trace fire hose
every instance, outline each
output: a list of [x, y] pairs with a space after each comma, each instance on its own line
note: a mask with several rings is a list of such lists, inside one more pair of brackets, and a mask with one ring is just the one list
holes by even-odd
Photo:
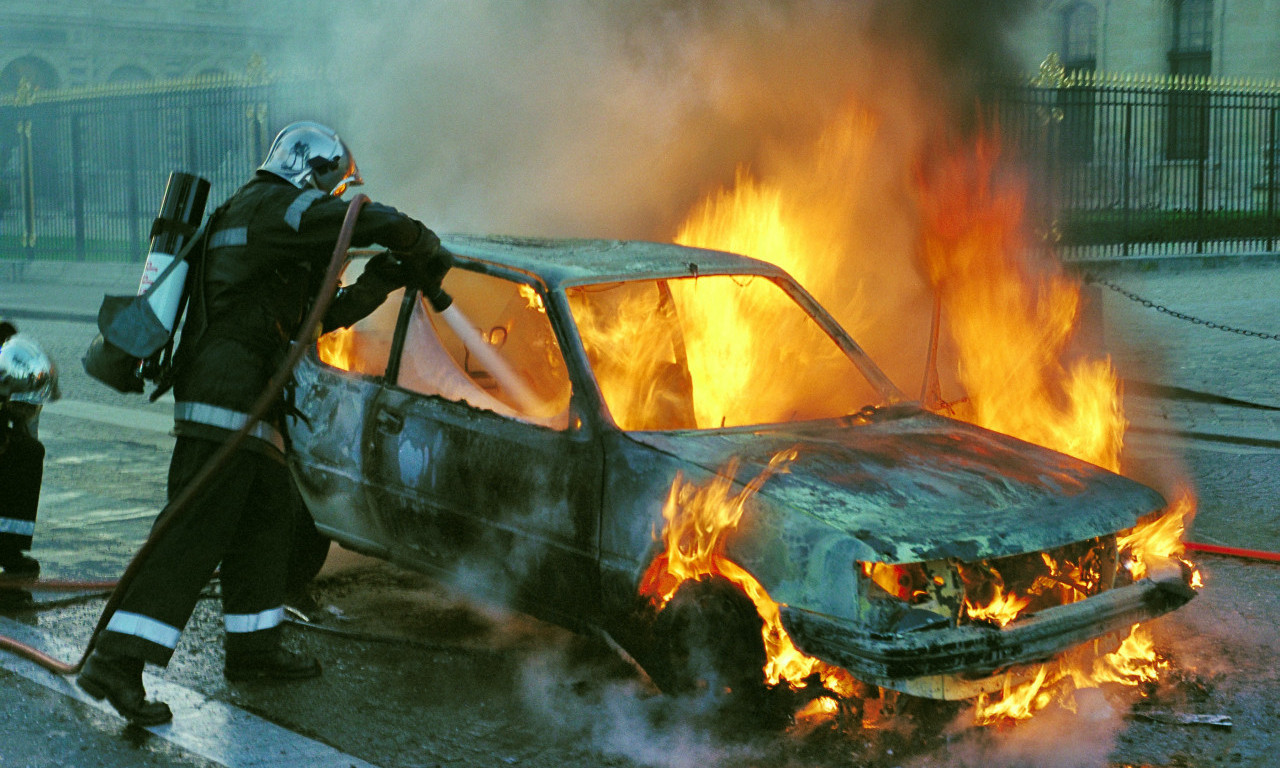
[[[79, 660], [71, 665], [16, 640], [0, 635], [0, 648], [32, 661], [57, 674], [73, 675], [79, 672], [93, 650], [97, 638], [111, 618], [133, 579], [156, 545], [197, 495], [209, 482], [275, 403], [297, 364], [307, 349], [332, 300], [346, 259], [356, 220], [360, 211], [370, 199], [365, 195], [357, 193], [349, 205], [331, 258], [319, 292], [291, 345], [290, 351], [250, 410], [245, 424], [220, 447], [191, 482], [161, 510], [157, 523], [116, 582], [67, 582], [68, 585], [94, 585], [87, 587], [68, 586], [68, 590], [113, 587], [111, 594]], [[44, 588], [46, 583], [32, 583], [30, 588]]]
[[1280, 563], [1280, 553], [1210, 544], [1190, 541], [1184, 543], [1186, 550], [1234, 557]]

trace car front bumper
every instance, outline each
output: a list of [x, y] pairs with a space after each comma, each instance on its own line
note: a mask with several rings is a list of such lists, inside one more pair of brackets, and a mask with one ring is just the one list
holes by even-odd
[[781, 619], [792, 640], [803, 652], [843, 668], [862, 681], [928, 698], [963, 699], [1000, 688], [1008, 679], [1019, 677], [1019, 666], [1046, 661], [1058, 653], [1090, 640], [1107, 637], [1182, 606], [1195, 595], [1187, 573], [1165, 573], [1156, 578], [1147, 578], [1130, 585], [1106, 591], [1081, 601], [1051, 608], [1018, 619], [1003, 628], [975, 625], [927, 629], [890, 635], [866, 633], [854, 621], [781, 606]]

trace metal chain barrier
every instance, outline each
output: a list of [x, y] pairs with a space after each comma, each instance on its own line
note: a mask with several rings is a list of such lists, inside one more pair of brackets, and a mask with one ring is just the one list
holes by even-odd
[[1178, 319], [1201, 325], [1207, 328], [1229, 332], [1249, 337], [1275, 341], [1280, 341], [1280, 333], [1269, 334], [1262, 332], [1234, 327], [1206, 320], [1173, 310], [1137, 295], [1107, 280], [1090, 273], [1085, 273], [1087, 282], [1100, 284], [1141, 305]]

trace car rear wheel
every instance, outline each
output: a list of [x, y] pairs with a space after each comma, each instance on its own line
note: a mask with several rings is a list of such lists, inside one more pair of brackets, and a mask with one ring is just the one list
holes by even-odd
[[667, 694], [684, 695], [705, 692], [715, 696], [740, 700], [762, 694], [766, 688], [763, 671], [767, 659], [762, 636], [763, 623], [755, 607], [743, 591], [724, 579], [706, 576], [684, 582], [654, 621], [656, 668], [650, 672], [656, 684]]

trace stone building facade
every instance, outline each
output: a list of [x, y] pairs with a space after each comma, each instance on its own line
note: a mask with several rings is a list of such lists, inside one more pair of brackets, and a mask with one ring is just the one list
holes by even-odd
[[1205, 76], [1221, 79], [1247, 79], [1257, 81], [1280, 81], [1280, 0], [1040, 0], [1019, 28], [1010, 37], [1023, 69], [1031, 72], [1050, 53], [1056, 53], [1067, 69], [1114, 73]]
[[244, 73], [252, 61], [282, 64], [275, 52], [306, 40], [306, 29], [314, 29], [323, 1], [305, 4], [292, 0], [272, 0], [266, 3], [249, 0], [5, 0], [0, 5], [0, 96], [15, 93], [24, 78], [35, 87], [47, 90], [91, 88], [110, 84], [191, 79], [207, 75], [236, 75]]

